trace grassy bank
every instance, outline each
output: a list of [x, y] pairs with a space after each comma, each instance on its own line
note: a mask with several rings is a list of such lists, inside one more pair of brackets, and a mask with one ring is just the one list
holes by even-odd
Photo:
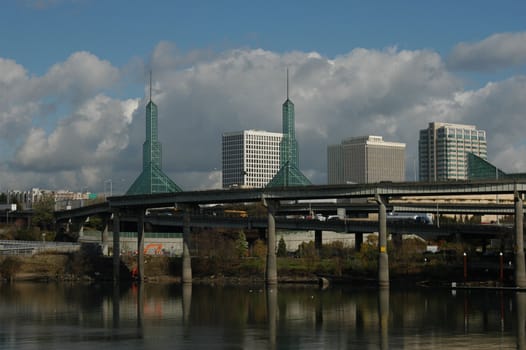
[[[25, 257], [0, 257], [0, 275], [5, 280], [73, 281], [78, 280], [111, 280], [113, 266], [112, 257], [92, 256], [81, 252], [73, 254], [41, 254]], [[334, 282], [353, 283], [360, 281], [374, 281], [377, 276], [377, 265], [374, 259], [367, 260], [361, 259], [357, 256], [318, 258], [303, 258], [283, 257], [277, 258], [279, 282], [317, 282], [319, 277], [326, 277]], [[257, 283], [265, 281], [265, 259], [252, 257], [235, 259], [207, 258], [192, 258], [192, 273], [196, 283], [237, 283]], [[390, 277], [392, 281], [429, 281], [440, 282], [461, 281], [463, 276], [462, 264], [438, 259], [426, 262], [422, 259], [406, 261], [390, 260]], [[180, 280], [182, 268], [181, 259], [161, 256], [145, 256], [145, 276], [152, 281], [164, 280], [176, 282]], [[122, 279], [131, 279], [131, 271], [136, 265], [136, 256], [123, 256], [121, 260], [120, 273]]]
[[[341, 242], [334, 242], [322, 246], [320, 250], [315, 249], [314, 242], [302, 243], [297, 251], [292, 253], [287, 250], [282, 238], [278, 244], [277, 255], [278, 278], [280, 282], [317, 282], [320, 277], [324, 277], [334, 282], [349, 283], [357, 283], [361, 281], [375, 281], [377, 277], [378, 248], [376, 242], [369, 237], [359, 252], [346, 246]], [[249, 252], [244, 235], [237, 232], [220, 235], [213, 231], [209, 234], [201, 233], [195, 239], [199, 255], [192, 257], [192, 274], [195, 282], [212, 283], [230, 282], [249, 283], [265, 282], [266, 247], [263, 241], [257, 241]], [[7, 280], [31, 279], [40, 280], [113, 280], [113, 258], [102, 256], [99, 245], [82, 245], [79, 252], [68, 254], [41, 254], [25, 257], [0, 256], [0, 278]], [[444, 246], [443, 254], [423, 254], [426, 244], [418, 240], [406, 239], [396, 247], [389, 243], [389, 274], [391, 282], [404, 281], [438, 283], [464, 280], [463, 252], [465, 247], [452, 245]], [[151, 281], [157, 280], [180, 281], [182, 266], [181, 257], [153, 256], [145, 255], [144, 276]], [[468, 276], [470, 281], [485, 281], [499, 279], [498, 262], [493, 258], [487, 261], [475, 261], [476, 254], [469, 252]], [[131, 271], [136, 267], [136, 256], [121, 256], [120, 273], [121, 279], [132, 279]], [[512, 269], [506, 269], [505, 283], [511, 283], [513, 273]]]

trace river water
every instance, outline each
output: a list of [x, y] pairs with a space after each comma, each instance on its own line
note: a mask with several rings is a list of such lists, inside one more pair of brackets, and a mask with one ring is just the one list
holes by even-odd
[[404, 349], [526, 349], [526, 294], [492, 290], [459, 290], [422, 288], [392, 289], [384, 292], [374, 288], [350, 288], [332, 287], [322, 290], [310, 285], [281, 286], [268, 290], [263, 286], [242, 286], [230, 287], [193, 285], [189, 286], [147, 283], [140, 286], [121, 286], [115, 288], [110, 284], [84, 284], [24, 283], [18, 282], [13, 284], [0, 284], [0, 349], [128, 349]]

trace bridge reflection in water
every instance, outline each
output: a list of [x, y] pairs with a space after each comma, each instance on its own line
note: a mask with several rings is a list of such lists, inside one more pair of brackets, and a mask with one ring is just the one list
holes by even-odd
[[525, 338], [526, 326], [526, 293], [480, 290], [463, 291], [435, 290], [429, 288], [395, 289], [358, 289], [333, 287], [321, 290], [314, 286], [303, 285], [271, 287], [257, 286], [235, 286], [171, 285], [144, 283], [135, 286], [85, 285], [38, 284], [18, 283], [0, 287], [0, 348], [53, 348], [57, 349], [86, 348], [138, 349], [149, 348], [240, 348], [263, 349], [295, 348], [312, 349], [380, 348], [385, 349], [412, 348], [438, 349], [451, 348], [516, 348], [526, 350]]

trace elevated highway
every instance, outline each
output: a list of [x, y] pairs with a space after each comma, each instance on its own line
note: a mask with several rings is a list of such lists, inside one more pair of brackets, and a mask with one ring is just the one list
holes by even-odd
[[[455, 211], [464, 213], [485, 212], [492, 211], [499, 214], [508, 214], [512, 211], [515, 218], [514, 231], [516, 251], [516, 282], [519, 287], [526, 288], [526, 270], [524, 259], [523, 219], [524, 215], [523, 202], [523, 195], [526, 191], [526, 180], [493, 180], [491, 181], [465, 181], [425, 183], [417, 182], [394, 183], [386, 182], [371, 184], [345, 185], [304, 186], [281, 188], [241, 189], [197, 191], [144, 195], [110, 197], [107, 202], [96, 208], [82, 208], [78, 211], [60, 212], [56, 213], [57, 221], [69, 220], [81, 217], [81, 211], [87, 215], [91, 213], [111, 213], [113, 217], [114, 246], [118, 246], [118, 235], [121, 217], [137, 216], [138, 251], [143, 252], [143, 237], [145, 220], [145, 213], [148, 208], [174, 207], [183, 210], [183, 282], [191, 284], [191, 271], [188, 244], [192, 219], [191, 215], [200, 205], [211, 204], [262, 202], [267, 209], [267, 240], [270, 247], [275, 246], [275, 230], [279, 222], [276, 217], [282, 207], [302, 201], [329, 200], [340, 200], [347, 201], [359, 197], [365, 202], [373, 203], [369, 210], [374, 210], [374, 204], [378, 215], [377, 232], [379, 232], [379, 286], [389, 286], [388, 269], [387, 240], [387, 209], [397, 205], [394, 200], [406, 197], [425, 197], [436, 199], [454, 196], [511, 195], [514, 199], [513, 207], [496, 206], [492, 208], [480, 206], [477, 208], [468, 204], [464, 207], [456, 206]], [[276, 259], [274, 249], [268, 249], [267, 258], [267, 283], [276, 284]], [[142, 278], [144, 258], [140, 252], [138, 258], [139, 277]], [[431, 207], [416, 203], [412, 210], [429, 212]], [[118, 255], [114, 260], [115, 268], [119, 264]], [[442, 210], [446, 207], [441, 203]], [[113, 276], [118, 280], [118, 274]]]

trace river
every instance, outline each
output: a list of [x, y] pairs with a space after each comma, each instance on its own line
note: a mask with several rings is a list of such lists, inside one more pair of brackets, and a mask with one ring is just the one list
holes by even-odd
[[526, 294], [508, 291], [488, 290], [460, 290], [421, 288], [415, 287], [382, 291], [372, 288], [331, 287], [323, 290], [311, 285], [281, 285], [277, 288], [267, 289], [263, 286], [239, 286], [235, 287], [146, 283], [140, 286], [121, 285], [118, 289], [106, 284], [18, 283], [0, 285], [0, 349], [128, 349], [411, 349], [526, 349]]

